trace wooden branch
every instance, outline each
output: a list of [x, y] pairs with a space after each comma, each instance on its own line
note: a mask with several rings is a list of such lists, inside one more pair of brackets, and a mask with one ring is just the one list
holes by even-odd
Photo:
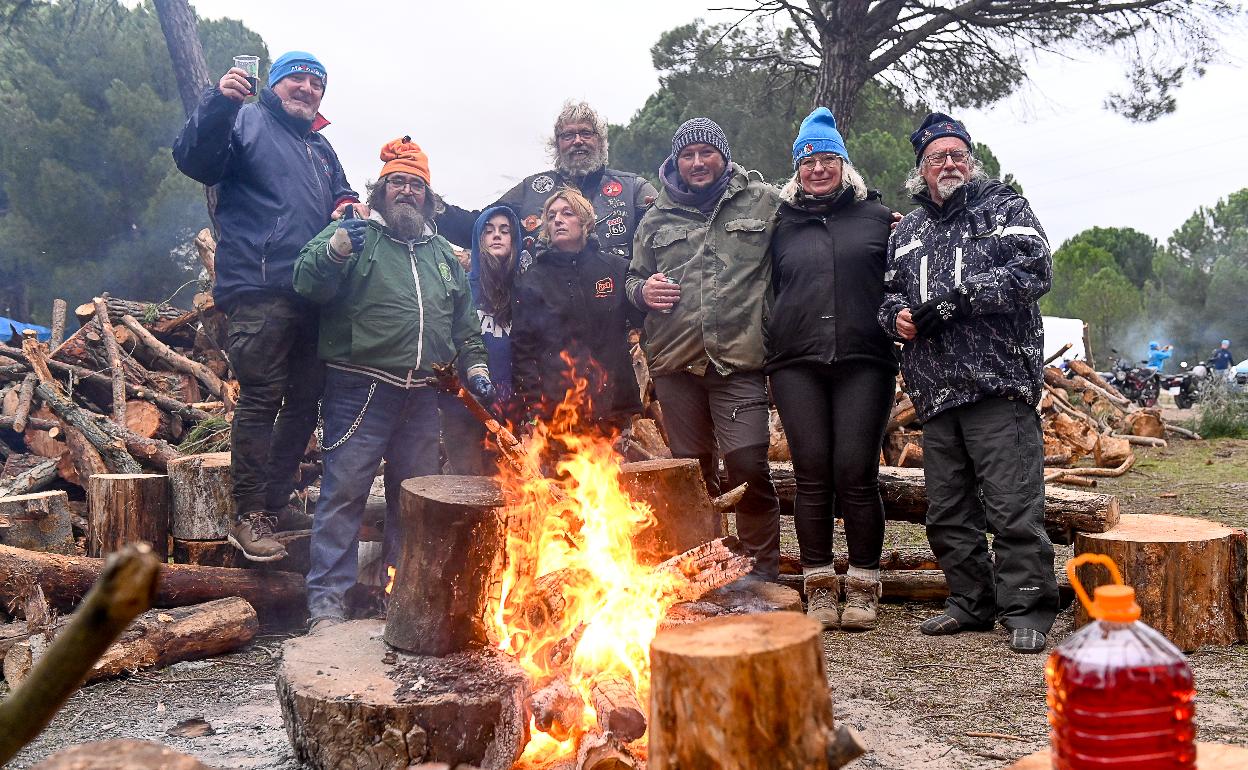
[[1125, 474], [1134, 464], [1136, 458], [1134, 454], [1130, 454], [1120, 465], [1114, 468], [1105, 468], [1087, 467], [1064, 469], [1063, 474], [1067, 476], [1100, 477], [1119, 477]]
[[[36, 430], [49, 431], [61, 428], [59, 421], [40, 418], [28, 418], [25, 427]], [[15, 429], [15, 416], [0, 416], [0, 428], [4, 428]]]
[[51, 379], [37, 384], [37, 392], [46, 404], [66, 423], [81, 431], [83, 435], [100, 453], [110, 471], [114, 473], [142, 473], [139, 463], [128, 453], [124, 440], [114, 432], [125, 430], [112, 425], [114, 436], [104, 430], [103, 424], [98, 422], [58, 392], [56, 381]]
[[57, 465], [58, 461], [54, 459], [46, 459], [34, 467], [12, 478], [0, 483], [0, 497], [28, 494], [44, 489], [58, 478]]
[[584, 701], [579, 692], [572, 688], [565, 678], [557, 678], [550, 683], [532, 694], [528, 702], [536, 728], [550, 735], [560, 742], [566, 740], [579, 729], [584, 708]]
[[635, 688], [630, 679], [623, 677], [614, 677], [597, 680], [591, 686], [591, 700], [596, 713], [599, 728], [604, 732], [610, 732], [626, 743], [638, 739], [645, 733], [647, 724]]
[[109, 365], [112, 383], [112, 421], [119, 425], [125, 426], [126, 397], [124, 373], [119, 349], [106, 304], [107, 294], [93, 298], [95, 316], [101, 328], [101, 334]]
[[181, 371], [194, 376], [202, 382], [214, 396], [228, 400], [228, 391], [219, 377], [206, 367], [179, 354], [157, 339], [132, 316], [128, 315], [122, 318], [123, 325], [133, 333], [140, 342], [160, 360], [176, 371]]
[[34, 374], [28, 374], [23, 379], [19, 388], [18, 404], [12, 418], [12, 429], [18, 433], [24, 433], [28, 420], [37, 378]]
[[64, 341], [64, 337], [67, 309], [67, 304], [64, 299], [56, 298], [53, 303], [51, 330], [51, 336], [48, 343], [49, 349], [55, 349]]
[[732, 489], [716, 497], [711, 500], [712, 507], [717, 511], [721, 512], [731, 510], [743, 497], [748, 488], [747, 484], [743, 483]]
[[1074, 345], [1069, 342], [1064, 344], [1061, 348], [1049, 356], [1043, 361], [1043, 365], [1047, 366], [1049, 364], [1060, 357]]
[[1198, 433], [1166, 422], [1165, 430], [1186, 438], [1197, 440], [1202, 440], [1202, 437]]
[[1136, 445], [1154, 447], [1168, 447], [1168, 442], [1163, 439], [1144, 436], [1139, 436], [1127, 434], [1111, 433], [1110, 436], [1114, 438], [1125, 439], [1129, 444]]
[[1132, 402], [1115, 391], [1112, 392], [1089, 380], [1081, 375], [1078, 375], [1071, 380], [1078, 385], [1082, 385], [1087, 389], [1106, 399], [1111, 403], [1125, 410], [1133, 408]]
[[155, 595], [160, 564], [145, 544], [133, 544], [115, 554], [103, 565], [98, 581], [88, 594], [75, 618], [64, 630], [40, 662], [34, 667], [25, 683], [14, 690], [0, 705], [0, 766], [9, 761], [24, 746], [40, 733], [72, 693], [79, 687], [90, 668], [135, 617], [149, 608]]

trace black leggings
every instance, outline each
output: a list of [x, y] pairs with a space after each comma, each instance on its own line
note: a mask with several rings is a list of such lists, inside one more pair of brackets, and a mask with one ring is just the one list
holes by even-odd
[[794, 514], [802, 567], [811, 568], [825, 566], [833, 561], [834, 518], [838, 507], [844, 519], [850, 566], [878, 570], [886, 520], [878, 487], [878, 459], [895, 389], [895, 376], [883, 367], [857, 363], [838, 364], [796, 364], [770, 374], [772, 390], [793, 458], [796, 487]]

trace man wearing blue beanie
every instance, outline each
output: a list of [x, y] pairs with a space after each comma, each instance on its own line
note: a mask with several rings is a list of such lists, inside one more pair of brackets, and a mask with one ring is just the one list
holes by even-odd
[[245, 70], [232, 67], [215, 86], [208, 88], [173, 145], [173, 158], [183, 174], [214, 188], [217, 198], [215, 214], [220, 233], [215, 262], [214, 302], [229, 318], [227, 356], [240, 387], [231, 433], [234, 520], [227, 537], [251, 561], [275, 561], [287, 555], [282, 545], [272, 537], [275, 528], [307, 528], [309, 521], [298, 521], [288, 506], [296, 471], [316, 422], [324, 374], [317, 352], [317, 312], [315, 306], [295, 293], [292, 284], [294, 263], [302, 248], [348, 205], [359, 202], [331, 145], [318, 131], [327, 123], [318, 114], [326, 83], [326, 68], [309, 52], [291, 51], [275, 59], [257, 102], [243, 104], [252, 91]]

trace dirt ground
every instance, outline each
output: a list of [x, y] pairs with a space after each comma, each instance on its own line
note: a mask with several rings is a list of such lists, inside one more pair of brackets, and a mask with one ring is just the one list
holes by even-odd
[[[1008, 651], [1004, 631], [935, 638], [920, 635], [917, 624], [940, 609], [936, 604], [885, 604], [878, 630], [861, 634], [828, 633], [823, 640], [837, 718], [859, 729], [872, 751], [852, 766], [901, 770], [998, 768], [1047, 745], [1044, 656], [1019, 656]], [[283, 637], [261, 637], [240, 653], [87, 686], [71, 699], [43, 735], [9, 765], [22, 769], [71, 744], [122, 737], [156, 740], [197, 756], [212, 767], [297, 770], [275, 698], [274, 677]], [[1119, 495], [1123, 513], [1163, 513], [1211, 518], [1236, 527], [1248, 527], [1248, 441], [1174, 441], [1169, 448], [1142, 450], [1135, 470], [1120, 479], [1103, 479], [1099, 490]], [[1248, 646], [1200, 650], [1190, 655], [1199, 691], [1196, 710], [1199, 740], [1248, 745]], [[166, 731], [192, 716], [210, 722], [216, 734], [192, 739], [168, 736]], [[887, 546], [923, 544], [922, 527], [889, 523]], [[1072, 609], [1060, 614], [1050, 641], [1055, 645], [1072, 632]], [[788, 520], [785, 550], [797, 547]], [[1070, 554], [1069, 547], [1058, 547], [1059, 567]]]

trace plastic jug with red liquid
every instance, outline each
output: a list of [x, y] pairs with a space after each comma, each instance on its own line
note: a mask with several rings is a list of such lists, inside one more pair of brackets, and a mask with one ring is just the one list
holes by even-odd
[[[1106, 770], [1113, 768], [1137, 770], [1182, 770], [1196, 767], [1195, 727], [1193, 723], [1195, 690], [1191, 670], [1182, 652], [1157, 631], [1139, 620], [1140, 612], [1133, 587], [1124, 585], [1118, 567], [1107, 555], [1085, 553], [1066, 563], [1072, 586], [1094, 620], [1069, 637], [1052, 652], [1046, 665], [1052, 762], [1054, 770]], [[1109, 569], [1115, 583], [1096, 587], [1093, 600], [1089, 598], [1075, 571], [1084, 563], [1101, 563]]]

